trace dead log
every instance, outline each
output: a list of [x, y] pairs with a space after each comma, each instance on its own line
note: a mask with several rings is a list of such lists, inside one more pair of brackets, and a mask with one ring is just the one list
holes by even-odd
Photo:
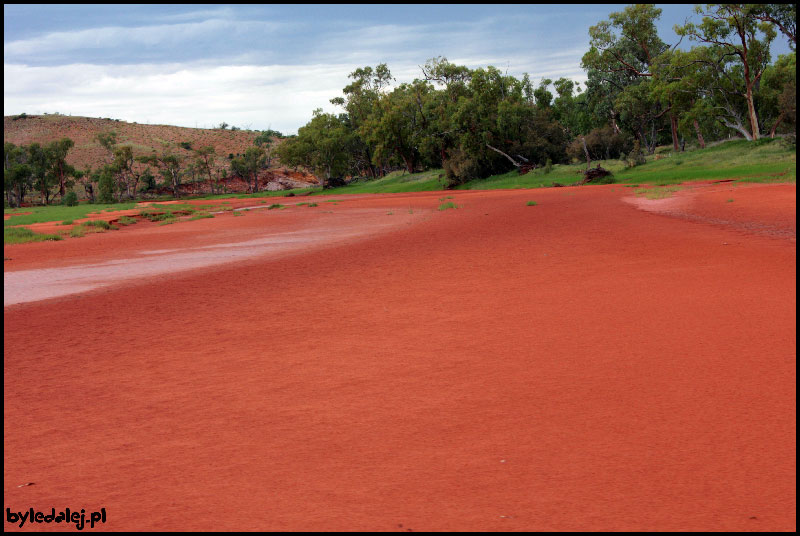
[[614, 175], [609, 171], [602, 167], [598, 164], [596, 168], [587, 169], [584, 173], [584, 179], [575, 184], [578, 185], [582, 185], [591, 182], [596, 181], [601, 178]]

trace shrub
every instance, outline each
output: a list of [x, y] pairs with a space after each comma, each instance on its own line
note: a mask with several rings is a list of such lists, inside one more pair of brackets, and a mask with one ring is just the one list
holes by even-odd
[[443, 162], [445, 177], [444, 184], [445, 188], [450, 189], [475, 179], [480, 178], [481, 174], [480, 167], [476, 161], [461, 150], [457, 148], [448, 159]]
[[645, 164], [646, 160], [644, 155], [641, 150], [639, 140], [635, 140], [634, 143], [633, 148], [628, 155], [627, 160], [627, 164], [629, 168]]
[[114, 192], [115, 188], [114, 179], [110, 170], [106, 168], [99, 173], [98, 182], [98, 187], [99, 191], [98, 200], [99, 203], [108, 204], [114, 203]]
[[71, 190], [67, 192], [62, 200], [62, 204], [66, 206], [78, 206], [78, 201], [77, 194]]

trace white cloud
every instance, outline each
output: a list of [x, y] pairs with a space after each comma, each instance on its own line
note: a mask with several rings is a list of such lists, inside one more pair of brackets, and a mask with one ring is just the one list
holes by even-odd
[[280, 23], [261, 21], [242, 21], [224, 18], [214, 18], [201, 21], [132, 27], [110, 26], [74, 31], [54, 32], [38, 37], [4, 43], [4, 56], [7, 60], [19, 57], [46, 57], [51, 55], [60, 56], [76, 50], [96, 49], [102, 51], [111, 49], [128, 50], [133, 58], [137, 54], [137, 47], [172, 46], [194, 42], [199, 40], [224, 39], [224, 35], [236, 35], [252, 32], [273, 32], [285, 27]]
[[[77, 64], [48, 67], [4, 64], [4, 115], [27, 113], [59, 113], [95, 117], [99, 116], [139, 122], [211, 127], [224, 121], [232, 125], [262, 129], [270, 127], [286, 133], [293, 133], [310, 119], [312, 110], [322, 108], [328, 112], [342, 111], [328, 102], [331, 98], [341, 96], [341, 90], [349, 83], [348, 74], [366, 64], [350, 61], [335, 63], [303, 65], [234, 65], [178, 64], [101, 65]], [[576, 49], [547, 56], [528, 57], [523, 55], [502, 59], [490, 56], [454, 57], [450, 61], [475, 68], [492, 64], [517, 77], [528, 71], [535, 83], [541, 78], [565, 76], [583, 82], [586, 77], [577, 65], [580, 51]], [[408, 82], [421, 75], [417, 61], [389, 64], [397, 83]]]
[[4, 115], [47, 112], [86, 116], [106, 116], [122, 120], [194, 127], [213, 126], [224, 121], [232, 125], [262, 129], [270, 127], [291, 134], [310, 119], [312, 110], [319, 107], [334, 111], [329, 99], [337, 95], [347, 83], [347, 74], [358, 66], [349, 64], [289, 66], [209, 66], [149, 65], [123, 66], [74, 65], [50, 67], [35, 67], [5, 64], [4, 69]]

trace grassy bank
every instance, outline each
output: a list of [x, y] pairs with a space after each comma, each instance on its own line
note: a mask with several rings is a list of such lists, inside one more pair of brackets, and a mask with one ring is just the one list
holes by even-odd
[[[796, 153], [784, 141], [767, 139], [756, 142], [741, 140], [730, 141], [708, 148], [674, 154], [666, 148], [646, 157], [647, 163], [630, 169], [620, 160], [593, 161], [592, 166], [599, 164], [613, 173], [617, 182], [632, 184], [677, 184], [682, 182], [733, 179], [745, 182], [794, 182], [796, 178]], [[586, 162], [569, 165], [554, 165], [549, 173], [542, 168], [520, 176], [516, 170], [463, 184], [455, 189], [480, 190], [550, 187], [556, 183], [567, 186], [582, 180]], [[353, 184], [344, 187], [326, 190], [325, 194], [384, 193], [441, 190], [443, 186], [438, 177], [443, 174], [443, 170], [433, 170], [410, 175], [400, 172], [395, 172], [380, 180]]]

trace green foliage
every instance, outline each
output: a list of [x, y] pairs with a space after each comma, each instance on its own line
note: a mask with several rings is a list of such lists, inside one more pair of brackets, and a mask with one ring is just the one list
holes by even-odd
[[446, 202], [441, 204], [438, 208], [439, 211], [443, 211], [449, 209], [454, 209], [459, 208], [455, 203], [451, 202]]
[[528, 201], [526, 204], [526, 206], [535, 206], [538, 204], [534, 201]]
[[352, 150], [357, 143], [357, 137], [348, 124], [347, 119], [324, 113], [318, 109], [309, 123], [299, 129], [297, 137], [285, 141], [278, 150], [278, 157], [284, 165], [295, 166], [303, 165], [312, 168], [317, 175], [323, 177], [323, 189], [332, 177], [341, 177], [353, 170], [353, 154]]
[[243, 156], [232, 159], [231, 166], [232, 170], [248, 182], [250, 193], [259, 191], [258, 178], [259, 171], [265, 168], [267, 159], [265, 148], [260, 146], [248, 147]]
[[645, 164], [646, 160], [640, 148], [639, 144], [639, 140], [635, 140], [634, 144], [632, 149], [627, 156], [626, 163], [628, 167], [633, 167]]
[[74, 191], [70, 190], [71, 191], [67, 192], [62, 201], [62, 204], [66, 206], [78, 206], [78, 200], [77, 195]]
[[107, 204], [115, 202], [115, 193], [116, 187], [111, 169], [108, 166], [97, 172], [98, 194], [98, 202]]
[[117, 222], [117, 223], [124, 226], [131, 225], [137, 223], [138, 219], [128, 216], [121, 216]]

